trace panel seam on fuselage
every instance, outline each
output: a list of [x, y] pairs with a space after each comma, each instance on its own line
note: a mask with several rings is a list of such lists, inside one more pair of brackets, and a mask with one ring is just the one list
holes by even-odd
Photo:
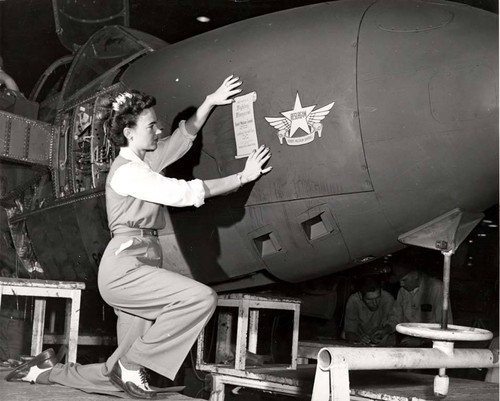
[[361, 140], [361, 144], [364, 162], [366, 167], [366, 170], [372, 191], [373, 191], [373, 184], [370, 173], [366, 156], [363, 138], [363, 135], [361, 123], [359, 109], [359, 104], [358, 81], [358, 68], [359, 50], [360, 32], [365, 16], [368, 11], [378, 0], [375, 0], [366, 8], [362, 15], [359, 23], [357, 36], [356, 41], [356, 50], [355, 73], [355, 82], [356, 104], [356, 117], [358, 122], [359, 132]]

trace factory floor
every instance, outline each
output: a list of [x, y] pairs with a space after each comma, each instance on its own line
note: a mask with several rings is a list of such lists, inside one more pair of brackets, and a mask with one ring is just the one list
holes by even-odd
[[[378, 400], [382, 399], [404, 401], [436, 401], [440, 399], [432, 394], [433, 375], [393, 372], [358, 372], [354, 374], [351, 394], [353, 400]], [[7, 382], [3, 379], [10, 370], [0, 367], [0, 401], [103, 401], [107, 399], [129, 399], [122, 392], [120, 398], [102, 395], [90, 394], [74, 389], [56, 385], [32, 385], [27, 383]], [[450, 392], [445, 400], [452, 401], [468, 401], [472, 400], [489, 401], [499, 401], [499, 384], [472, 380], [456, 379], [452, 378], [450, 382]], [[244, 388], [227, 387], [225, 401], [306, 401], [306, 397], [297, 398]], [[203, 383], [193, 381], [188, 372], [185, 378], [186, 389], [182, 393], [170, 393], [163, 395], [159, 399], [165, 399], [171, 401], [200, 401], [208, 399], [210, 394], [203, 387]], [[363, 383], [356, 385], [355, 382]]]
[[[125, 393], [116, 393], [121, 395], [116, 397], [110, 396], [93, 394], [89, 394], [82, 391], [58, 385], [33, 385], [28, 383], [16, 382], [6, 382], [4, 379], [10, 370], [5, 368], [0, 368], [0, 400], [3, 401], [85, 401], [102, 401], [108, 399], [133, 399], [125, 395]], [[170, 401], [205, 401], [201, 398], [194, 398], [178, 393], [168, 393], [156, 399], [166, 399]]]
[[[94, 394], [89, 394], [79, 390], [57, 385], [33, 385], [28, 383], [16, 382], [7, 382], [3, 379], [10, 371], [10, 369], [0, 367], [0, 401], [98, 401], [128, 399], [134, 399], [128, 397], [123, 393], [116, 393], [122, 396], [118, 397]], [[192, 376], [192, 372], [188, 372], [185, 377], [186, 383], [186, 388], [182, 394], [178, 393], [169, 393], [162, 396], [158, 399], [165, 399], [169, 401], [204, 401], [209, 398], [210, 392], [204, 389], [204, 385]], [[303, 401], [297, 398], [292, 398], [281, 395], [260, 392], [250, 389], [235, 389], [234, 393], [229, 389], [224, 400], [229, 401]]]

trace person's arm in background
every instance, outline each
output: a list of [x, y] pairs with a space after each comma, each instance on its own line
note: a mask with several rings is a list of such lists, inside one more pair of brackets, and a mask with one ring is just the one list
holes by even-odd
[[352, 294], [349, 298], [346, 305], [344, 327], [344, 329], [346, 340], [351, 343], [359, 341], [359, 335], [356, 333], [358, 328], [358, 324], [359, 324], [355, 307], [355, 303], [354, 298], [355, 294]]
[[14, 91], [19, 92], [19, 88], [13, 78], [0, 68], [0, 82], [3, 82], [8, 89]]
[[393, 304], [385, 324], [384, 327], [376, 331], [372, 336], [372, 341], [377, 344], [383, 342], [387, 337], [395, 332], [395, 328], [397, 324], [403, 321], [403, 299], [402, 290], [400, 289], [397, 296], [396, 300]]
[[[382, 289], [381, 294], [382, 299], [379, 307], [381, 310], [381, 317], [380, 326], [372, 333], [371, 338], [371, 343], [378, 344], [385, 343], [386, 338], [393, 333], [385, 333], [385, 327], [389, 325], [388, 320], [391, 316], [395, 301], [392, 295], [386, 291]], [[386, 330], [389, 331], [389, 329]]]
[[347, 341], [351, 343], [360, 343], [367, 344], [370, 342], [370, 338], [366, 335], [360, 335], [360, 320], [357, 307], [356, 297], [359, 296], [359, 293], [353, 293], [349, 298], [346, 307], [344, 327], [345, 336]]
[[0, 54], [0, 83], [4, 83], [7, 88], [7, 89], [12, 90], [18, 92], [22, 94], [19, 90], [18, 86], [12, 77], [4, 71], [3, 67], [4, 67], [3, 57]]

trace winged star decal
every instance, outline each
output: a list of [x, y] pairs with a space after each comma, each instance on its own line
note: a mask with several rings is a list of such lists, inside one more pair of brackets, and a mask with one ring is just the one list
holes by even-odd
[[[284, 138], [289, 145], [302, 145], [313, 141], [316, 133], [321, 137], [322, 127], [320, 123], [329, 113], [335, 102], [331, 103], [314, 111], [316, 105], [304, 107], [302, 106], [299, 94], [297, 92], [294, 108], [288, 111], [282, 112], [283, 117], [265, 117], [266, 121], [274, 128], [278, 131], [277, 135], [282, 145]], [[308, 135], [299, 137], [293, 138], [298, 129], [302, 129]]]

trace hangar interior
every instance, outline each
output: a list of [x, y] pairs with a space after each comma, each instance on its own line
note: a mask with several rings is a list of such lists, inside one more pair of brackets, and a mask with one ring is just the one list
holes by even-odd
[[[0, 400], [93, 400], [109, 398], [245, 400], [421, 400], [498, 400], [499, 271], [498, 140], [498, 2], [483, 0], [438, 1], [416, 0], [343, 0], [325, 3], [315, 0], [272, 1], [250, 0], [176, 1], [0, 0], [0, 232]], [[96, 277], [107, 244], [110, 240], [104, 184], [120, 152], [99, 120], [104, 98], [117, 99], [135, 88], [155, 95], [160, 137], [168, 140], [167, 129], [191, 118], [205, 95], [219, 85], [224, 69], [241, 77], [243, 91], [254, 96], [212, 110], [187, 156], [164, 169], [165, 175], [181, 180], [221, 178], [244, 170], [246, 157], [235, 155], [237, 105], [251, 108], [249, 132], [271, 149], [273, 170], [248, 185], [239, 179], [242, 189], [208, 201], [200, 208], [161, 207], [167, 225], [139, 235], [156, 237], [163, 254], [160, 267], [207, 284], [217, 293], [217, 307], [171, 379], [146, 366], [149, 384], [157, 393], [138, 396], [113, 382], [114, 390], [65, 384], [54, 386], [27, 383], [30, 369], [42, 372], [48, 362], [103, 366], [124, 340], [116, 332], [130, 314], [104, 302]], [[373, 326], [376, 318], [379, 330], [354, 332], [347, 328], [357, 320]], [[157, 320], [142, 318], [140, 339]], [[378, 337], [398, 312], [398, 327]], [[382, 316], [383, 296], [391, 302]], [[303, 117], [317, 112], [314, 123]], [[413, 276], [419, 284], [403, 284]]]

